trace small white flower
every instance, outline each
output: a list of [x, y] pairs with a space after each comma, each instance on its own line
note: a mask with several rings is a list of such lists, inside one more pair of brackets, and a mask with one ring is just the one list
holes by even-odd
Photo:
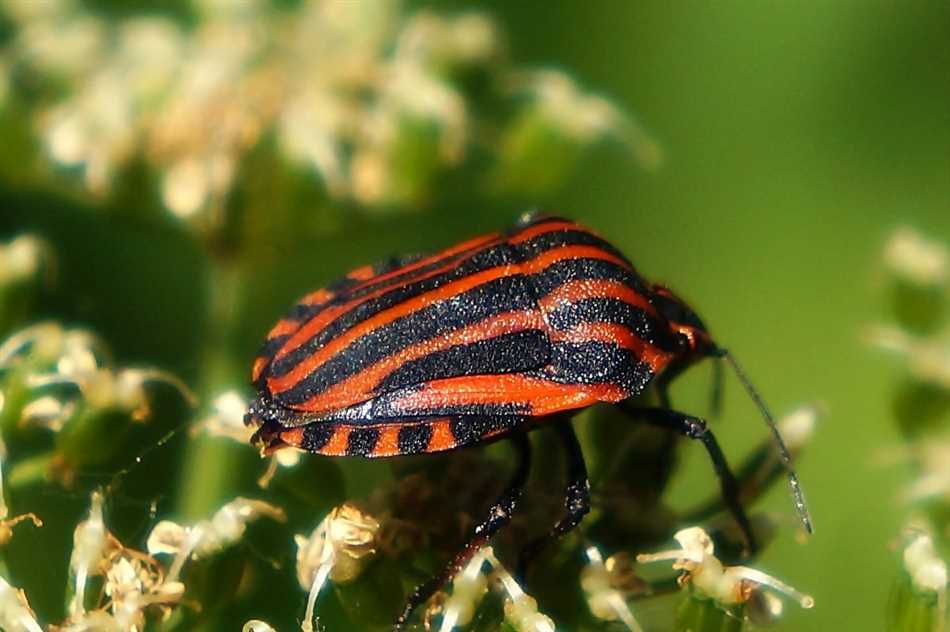
[[296, 535], [294, 539], [298, 548], [297, 557], [297, 577], [302, 588], [309, 591], [307, 606], [302, 628], [306, 632], [311, 632], [316, 599], [327, 579], [342, 583], [355, 579], [376, 552], [376, 539], [380, 529], [379, 521], [352, 504], [346, 503], [333, 509], [308, 537]]
[[518, 632], [554, 632], [555, 627], [551, 618], [538, 611], [536, 600], [524, 591], [520, 585], [495, 556], [491, 547], [486, 547], [483, 552], [485, 560], [489, 563], [492, 569], [493, 576], [504, 593], [505, 599], [505, 620]]
[[869, 342], [880, 349], [901, 355], [907, 361], [908, 367], [914, 376], [924, 381], [945, 389], [950, 389], [950, 338], [946, 334], [941, 338], [922, 338], [916, 337], [899, 328], [891, 326], [878, 326], [870, 328], [866, 336]]
[[[0, 244], [0, 288], [35, 278], [39, 275], [44, 266], [48, 268], [52, 265], [52, 253], [50, 247], [45, 241], [34, 235], [26, 234], [17, 237], [8, 242]], [[2, 64], [0, 61], [0, 93], [3, 89]], [[2, 102], [2, 94], [0, 94], [0, 102]]]
[[471, 622], [477, 607], [487, 591], [487, 579], [481, 570], [486, 560], [484, 548], [476, 552], [468, 562], [452, 579], [452, 592], [446, 599], [442, 606], [443, 616], [439, 632], [450, 632], [457, 626], [464, 626]]
[[637, 556], [637, 562], [673, 561], [673, 568], [684, 572], [680, 579], [681, 583], [689, 582], [698, 593], [715, 601], [724, 608], [747, 602], [755, 590], [768, 588], [796, 601], [804, 608], [813, 608], [814, 600], [811, 596], [801, 593], [777, 579], [753, 568], [742, 566], [725, 566], [714, 554], [714, 546], [708, 534], [701, 527], [691, 527], [677, 532], [673, 537], [682, 548]]
[[219, 509], [210, 520], [201, 521], [192, 526], [183, 526], [169, 520], [163, 520], [154, 526], [147, 540], [146, 548], [151, 555], [170, 554], [175, 556], [168, 573], [167, 582], [177, 582], [186, 560], [206, 557], [216, 553], [238, 542], [244, 534], [248, 523], [260, 517], [267, 517], [283, 523], [287, 518], [282, 509], [263, 501], [244, 498], [237, 498]]
[[581, 574], [581, 586], [586, 596], [589, 609], [594, 616], [605, 621], [621, 621], [630, 632], [643, 632], [641, 628], [625, 599], [623, 594], [613, 586], [601, 553], [595, 546], [588, 546], [586, 550], [588, 561]]
[[947, 565], [938, 555], [934, 547], [932, 538], [927, 533], [918, 533], [904, 549], [903, 556], [904, 566], [917, 590], [941, 595], [946, 592], [948, 577]]
[[885, 248], [884, 258], [889, 270], [899, 278], [923, 287], [936, 286], [946, 283], [950, 274], [950, 252], [943, 243], [930, 239], [908, 227], [901, 227], [893, 233]]
[[0, 576], [0, 628], [8, 632], [42, 632], [42, 628], [37, 621], [24, 592], [11, 586], [4, 578]]
[[70, 563], [70, 570], [75, 580], [74, 597], [70, 604], [70, 615], [74, 617], [81, 616], [85, 611], [85, 591], [88, 578], [102, 573], [101, 563], [104, 559], [108, 549], [112, 544], [110, 540], [111, 535], [105, 526], [103, 518], [103, 495], [97, 491], [92, 494], [90, 511], [87, 519], [79, 523], [74, 532], [74, 543]]
[[277, 632], [274, 628], [264, 621], [254, 619], [246, 622], [242, 628], [242, 632]]

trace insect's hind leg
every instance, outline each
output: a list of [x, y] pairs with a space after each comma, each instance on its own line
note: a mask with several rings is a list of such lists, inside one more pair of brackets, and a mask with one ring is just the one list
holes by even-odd
[[398, 631], [403, 629], [415, 609], [424, 603], [438, 590], [451, 579], [496, 532], [510, 522], [512, 515], [521, 499], [530, 468], [531, 456], [530, 442], [524, 432], [516, 432], [509, 437], [518, 451], [518, 460], [515, 471], [506, 489], [489, 509], [485, 518], [474, 528], [472, 537], [468, 540], [462, 549], [441, 572], [414, 590], [408, 598], [403, 611], [395, 622], [394, 629]]
[[732, 472], [718, 443], [705, 421], [700, 418], [665, 408], [631, 406], [628, 402], [622, 402], [617, 405], [627, 413], [655, 425], [673, 430], [689, 438], [701, 441], [706, 449], [712, 461], [713, 466], [720, 481], [721, 491], [725, 505], [736, 521], [743, 535], [748, 555], [754, 555], [757, 550], [757, 543], [748, 517], [740, 501], [739, 494], [740, 489], [737, 480]]
[[568, 473], [568, 482], [565, 495], [565, 513], [547, 534], [532, 541], [521, 550], [518, 561], [517, 576], [519, 580], [524, 580], [528, 566], [545, 547], [575, 528], [590, 510], [590, 488], [587, 470], [579, 442], [569, 419], [562, 419], [553, 425], [562, 441], [567, 459]]

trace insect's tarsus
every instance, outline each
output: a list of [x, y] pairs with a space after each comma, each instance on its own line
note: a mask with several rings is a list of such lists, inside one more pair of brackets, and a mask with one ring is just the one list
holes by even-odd
[[717, 348], [714, 355], [725, 359], [733, 369], [737, 377], [759, 410], [771, 432], [786, 471], [794, 503], [805, 531], [810, 534], [814, 532], [813, 525], [799, 480], [794, 468], [791, 455], [780, 432], [776, 422], [768, 407], [734, 356], [727, 349]]

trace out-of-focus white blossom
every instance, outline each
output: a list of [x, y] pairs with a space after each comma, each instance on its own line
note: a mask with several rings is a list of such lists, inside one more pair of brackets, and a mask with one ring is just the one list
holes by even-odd
[[[32, 399], [22, 408], [20, 415], [22, 425], [38, 425], [58, 432], [82, 405], [97, 410], [117, 409], [126, 412], [135, 422], [148, 418], [151, 409], [145, 386], [155, 383], [169, 384], [180, 392], [193, 405], [194, 397], [184, 383], [172, 374], [153, 368], [128, 368], [116, 369], [108, 367], [104, 345], [88, 331], [74, 329], [65, 329], [57, 323], [47, 322], [29, 327], [11, 336], [0, 347], [0, 368], [12, 367], [18, 363], [29, 365], [24, 385], [31, 390]], [[76, 391], [65, 393], [55, 387], [74, 386]]]
[[568, 75], [558, 71], [545, 70], [527, 74], [522, 80], [524, 88], [532, 98], [534, 108], [539, 116], [547, 120], [550, 127], [569, 135], [579, 142], [588, 143], [603, 137], [614, 137], [629, 144], [640, 162], [647, 167], [656, 167], [662, 160], [662, 155], [658, 144], [648, 136], [635, 120], [624, 114], [606, 98], [584, 93]]
[[822, 406], [815, 404], [804, 404], [781, 417], [776, 423], [786, 445], [791, 453], [795, 454], [808, 444], [813, 436], [817, 421], [822, 412]]
[[[16, 284], [37, 277], [44, 267], [50, 268], [52, 261], [52, 255], [49, 245], [43, 240], [35, 235], [25, 234], [17, 237], [5, 243], [0, 244], [0, 290], [5, 286]], [[2, 64], [0, 64], [0, 92], [2, 92]], [[0, 102], [2, 102], [2, 95], [0, 95]]]
[[796, 601], [803, 608], [814, 607], [814, 599], [810, 596], [799, 592], [790, 586], [773, 577], [755, 569], [743, 566], [725, 566], [714, 554], [714, 546], [708, 534], [701, 527], [691, 527], [677, 532], [673, 537], [682, 548], [637, 556], [637, 562], [673, 561], [673, 569], [685, 571], [680, 578], [681, 584], [689, 583], [697, 593], [716, 602], [726, 608], [747, 602], [754, 591], [768, 588]]
[[42, 632], [42, 628], [37, 621], [34, 613], [30, 607], [24, 592], [11, 586], [4, 578], [0, 576], [0, 629], [10, 632]]
[[[247, 410], [247, 400], [237, 392], [232, 390], [223, 393], [214, 398], [212, 405], [212, 413], [199, 421], [193, 426], [193, 432], [204, 432], [211, 436], [226, 437], [244, 445], [249, 446], [254, 429], [244, 424], [244, 416]], [[262, 488], [266, 488], [276, 471], [276, 466], [293, 467], [299, 463], [302, 452], [298, 450], [288, 449], [277, 451], [269, 457], [268, 467], [257, 482]]]
[[248, 523], [261, 517], [267, 517], [283, 523], [287, 518], [282, 509], [263, 501], [244, 498], [237, 498], [220, 508], [210, 520], [201, 521], [192, 526], [183, 526], [169, 520], [161, 521], [153, 527], [146, 544], [148, 552], [153, 555], [162, 554], [176, 555], [168, 572], [167, 581], [176, 582], [187, 559], [195, 559], [212, 555], [237, 542], [243, 537]]
[[947, 589], [948, 577], [947, 565], [939, 556], [935, 550], [931, 536], [925, 533], [917, 533], [903, 551], [903, 561], [905, 569], [910, 577], [914, 588], [922, 592], [944, 595]]
[[944, 285], [950, 277], [950, 252], [943, 243], [928, 238], [909, 227], [901, 227], [893, 233], [885, 248], [884, 259], [889, 270], [900, 279], [924, 287]]
[[309, 536], [295, 535], [297, 549], [297, 576], [301, 587], [309, 592], [306, 611], [302, 626], [303, 632], [311, 632], [316, 599], [328, 578], [340, 584], [355, 579], [376, 552], [376, 541], [381, 524], [374, 518], [354, 505], [346, 503], [333, 509], [319, 524]]
[[[425, 10], [406, 19], [400, 0], [378, 0], [372, 3], [311, 0], [277, 11], [269, 3], [200, 0], [197, 24], [187, 30], [168, 18], [148, 17], [108, 20], [86, 14], [78, 2], [57, 1], [50, 10], [26, 10], [18, 0], [5, 0], [17, 29], [8, 53], [9, 62], [55, 80], [67, 95], [40, 114], [38, 123], [48, 155], [54, 162], [81, 170], [86, 186], [93, 192], [108, 192], [117, 171], [134, 155], [142, 155], [159, 172], [163, 203], [181, 218], [218, 222], [242, 157], [271, 131], [285, 157], [317, 173], [333, 198], [353, 198], [369, 206], [415, 203], [426, 195], [442, 169], [457, 166], [474, 143], [502, 154], [505, 145], [494, 147], [488, 135], [475, 139], [480, 113], [467, 105], [459, 80], [466, 71], [477, 68], [491, 73], [492, 88], [508, 85], [517, 74], [503, 59], [503, 41], [489, 16], [470, 10], [448, 18]], [[608, 134], [627, 142], [646, 165], [658, 162], [659, 151], [636, 124], [603, 99], [582, 94], [562, 73], [533, 73], [525, 84], [541, 118], [581, 144]]]
[[942, 388], [950, 389], [950, 339], [929, 338], [925, 339], [916, 337], [894, 326], [878, 326], [870, 329], [867, 335], [869, 342], [881, 349], [895, 353], [906, 359], [910, 370], [917, 378]]
[[642, 632], [642, 628], [637, 621], [622, 593], [614, 587], [600, 551], [592, 545], [587, 547], [586, 554], [588, 561], [581, 573], [581, 587], [585, 594], [590, 611], [597, 618], [606, 621], [620, 621], [630, 632]]
[[242, 632], [277, 632], [274, 628], [264, 621], [254, 619], [246, 622], [242, 628]]
[[399, 35], [396, 56], [401, 59], [413, 60], [420, 64], [437, 70], [443, 73], [459, 68], [485, 64], [497, 58], [501, 52], [502, 45], [495, 24], [484, 14], [476, 12], [463, 13], [452, 19], [446, 19], [427, 11], [420, 11], [409, 19]]

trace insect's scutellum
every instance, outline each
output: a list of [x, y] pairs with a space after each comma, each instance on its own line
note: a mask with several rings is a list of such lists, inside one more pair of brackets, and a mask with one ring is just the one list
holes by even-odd
[[565, 416], [598, 402], [617, 403], [646, 420], [703, 442], [721, 479], [725, 503], [745, 535], [747, 552], [755, 550], [754, 534], [737, 495], [738, 486], [711, 431], [701, 419], [668, 409], [640, 408], [628, 404], [659, 376], [668, 378], [706, 357], [728, 360], [769, 426], [788, 473], [796, 506], [807, 532], [811, 523], [788, 450], [768, 409], [734, 358], [715, 344], [703, 322], [688, 305], [665, 287], [647, 282], [619, 250], [592, 231], [570, 220], [526, 215], [512, 230], [468, 240], [429, 257], [392, 258], [384, 264], [358, 268], [336, 283], [306, 295], [272, 328], [253, 366], [252, 379], [259, 393], [245, 420], [259, 427], [253, 438], [268, 452], [290, 446], [329, 456], [385, 457], [446, 451], [508, 437], [518, 446], [519, 464], [512, 482], [475, 530], [475, 535], [439, 576], [415, 591], [397, 622], [397, 627], [511, 517], [527, 476], [530, 446], [523, 434], [541, 418], [560, 419], [558, 427], [570, 465], [565, 516], [545, 536], [526, 546], [518, 567], [522, 569], [544, 544], [575, 527], [589, 509], [589, 484], [578, 442]]

